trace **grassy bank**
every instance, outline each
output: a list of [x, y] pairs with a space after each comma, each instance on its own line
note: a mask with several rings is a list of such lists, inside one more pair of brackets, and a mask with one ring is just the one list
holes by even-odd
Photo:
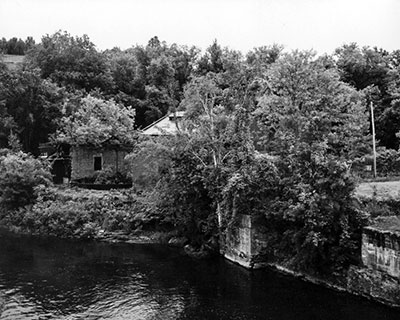
[[168, 224], [158, 217], [152, 210], [151, 196], [136, 194], [129, 190], [111, 190], [107, 191], [72, 188], [53, 188], [43, 190], [34, 204], [6, 212], [2, 214], [1, 224], [13, 231], [38, 235], [55, 236], [63, 238], [88, 239], [97, 239], [109, 241], [161, 242], [168, 242], [169, 238], [176, 235]]

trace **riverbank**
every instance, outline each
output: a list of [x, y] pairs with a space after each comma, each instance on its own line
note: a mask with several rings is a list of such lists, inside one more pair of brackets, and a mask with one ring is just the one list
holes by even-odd
[[338, 292], [350, 294], [387, 306], [400, 311], [400, 290], [398, 280], [394, 279], [383, 273], [374, 271], [367, 268], [356, 266], [351, 266], [345, 275], [338, 277], [335, 281], [313, 276], [303, 273], [294, 271], [275, 263], [267, 264], [267, 267], [278, 272], [301, 280], [310, 283], [330, 289]]
[[190, 259], [179, 250], [161, 245], [112, 243], [55, 239], [51, 241], [38, 237], [0, 235], [0, 295], [3, 299], [4, 308], [0, 315], [1, 320], [34, 318], [55, 319], [189, 319], [193, 320], [220, 319], [288, 320], [293, 319], [303, 320], [318, 319], [328, 320], [343, 319], [383, 320], [398, 320], [398, 311], [348, 294], [343, 294], [268, 270], [250, 271], [232, 264], [219, 257], [205, 261]]
[[42, 190], [34, 204], [23, 207], [3, 213], [1, 221], [2, 225], [16, 232], [38, 235], [54, 236], [62, 238], [87, 239], [100, 239], [114, 235], [113, 240], [123, 239], [123, 235], [141, 240], [137, 236], [146, 236], [146, 232], [170, 232], [171, 228], [151, 212], [151, 206], [147, 203], [148, 197], [134, 193], [129, 190], [111, 190], [105, 191], [74, 188], [53, 187]]
[[188, 239], [181, 234], [171, 223], [156, 213], [151, 202], [151, 195], [136, 193], [131, 189], [119, 190], [91, 190], [74, 187], [53, 187], [42, 191], [35, 204], [2, 214], [0, 225], [12, 232], [20, 234], [81, 240], [93, 240], [110, 243], [145, 244], [163, 244], [175, 247], [181, 247], [187, 255], [196, 258], [206, 258], [213, 254], [208, 246], [194, 247], [190, 244]]
[[[8, 229], [18, 233], [74, 239], [91, 239], [102, 242], [128, 244], [160, 244], [181, 247], [186, 254], [195, 258], [202, 258], [209, 257], [212, 251], [206, 247], [196, 248], [191, 246], [187, 238], [183, 237], [169, 224], [151, 211], [151, 206], [148, 195], [135, 194], [132, 190], [111, 190], [107, 191], [72, 188], [53, 188], [41, 193], [35, 204], [20, 209], [5, 217], [2, 222]], [[372, 274], [368, 269], [355, 266], [349, 269], [348, 273], [335, 278], [318, 277], [293, 271], [288, 267], [274, 263], [264, 262], [257, 257], [250, 247], [256, 247], [261, 250], [269, 245], [261, 238], [251, 240], [254, 234], [254, 224], [247, 217], [237, 230], [238, 234], [233, 239], [229, 246], [234, 252], [233, 256], [225, 255], [228, 259], [238, 262], [242, 258], [250, 257], [244, 265], [251, 268], [258, 264], [315, 284], [339, 291], [344, 291], [378, 301], [393, 306], [400, 306], [400, 300], [392, 299], [384, 291], [378, 292], [377, 287], [389, 288], [387, 292], [400, 292], [391, 279], [386, 277], [382, 274]], [[250, 242], [235, 249], [235, 245], [244, 239], [250, 239]]]
[[230, 231], [226, 238], [227, 244], [227, 250], [222, 253], [226, 258], [247, 268], [257, 268], [268, 267], [303, 280], [309, 282], [342, 292], [346, 292], [388, 305], [398, 309], [400, 305], [400, 283], [399, 279], [400, 251], [400, 219], [398, 215], [400, 205], [398, 189], [400, 185], [399, 181], [363, 183], [355, 190], [360, 209], [368, 219], [362, 230], [357, 250], [351, 265], [335, 276], [318, 276], [314, 273], [298, 272], [295, 265], [286, 262], [287, 255], [274, 260], [274, 252], [271, 248], [271, 236], [265, 228], [261, 227], [257, 220], [252, 215], [242, 215], [237, 217], [237, 228]]

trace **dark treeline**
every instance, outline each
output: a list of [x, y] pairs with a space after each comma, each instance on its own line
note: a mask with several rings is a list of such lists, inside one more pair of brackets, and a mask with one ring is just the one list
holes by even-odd
[[[30, 36], [25, 41], [15, 38], [8, 40], [3, 38], [0, 43], [0, 51], [5, 54], [26, 54], [24, 64], [17, 70], [12, 71], [2, 66], [0, 73], [0, 147], [6, 147], [9, 143], [10, 132], [19, 137], [24, 151], [37, 154], [39, 143], [46, 142], [57, 129], [59, 121], [65, 111], [66, 105], [71, 106], [89, 93], [104, 100], [113, 100], [117, 103], [134, 108], [136, 112], [135, 127], [143, 128], [178, 107], [183, 98], [184, 87], [193, 79], [211, 74], [217, 75], [218, 87], [226, 93], [223, 103], [237, 104], [237, 95], [246, 96], [249, 85], [262, 76], [272, 63], [282, 55], [283, 48], [277, 45], [256, 48], [244, 55], [240, 52], [221, 47], [216, 40], [203, 54], [199, 48], [182, 46], [174, 44], [170, 45], [154, 37], [145, 45], [137, 45], [125, 50], [115, 48], [100, 52], [86, 35], [75, 37], [60, 31], [54, 34], [43, 36], [40, 43], [36, 44]], [[355, 44], [348, 44], [337, 49], [332, 55], [323, 57], [327, 68], [337, 69], [342, 81], [354, 86], [358, 90], [367, 90], [369, 99], [375, 104], [377, 136], [382, 146], [395, 149], [399, 148], [399, 141], [396, 135], [400, 128], [399, 88], [400, 76], [400, 49], [390, 53], [382, 49], [366, 47], [361, 48]], [[251, 89], [255, 91], [254, 98], [258, 95], [256, 86]]]
[[0, 53], [2, 54], [19, 55], [25, 55], [27, 52], [29, 50], [35, 46], [35, 41], [32, 37], [28, 37], [25, 41], [19, 38], [14, 37], [8, 40], [7, 39], [3, 37], [0, 41]]

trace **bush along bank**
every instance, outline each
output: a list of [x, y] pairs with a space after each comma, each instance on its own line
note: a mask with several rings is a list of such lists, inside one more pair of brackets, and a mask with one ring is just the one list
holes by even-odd
[[[0, 225], [5, 227], [15, 232], [46, 236], [53, 236], [62, 238], [85, 239], [94, 239], [112, 242], [119, 241], [137, 243], [168, 243], [174, 246], [182, 247], [189, 244], [189, 239], [185, 236], [190, 233], [190, 229], [181, 228], [176, 222], [177, 218], [169, 213], [162, 204], [160, 193], [150, 189], [137, 191], [133, 189], [115, 190], [90, 190], [73, 187], [56, 187], [52, 185], [49, 164], [22, 152], [5, 149], [0, 151]], [[194, 256], [199, 256], [190, 244], [185, 251]], [[199, 238], [196, 236], [191, 240]]]
[[152, 214], [151, 207], [148, 202], [148, 196], [132, 194], [130, 190], [122, 191], [113, 190], [107, 191], [99, 191], [74, 188], [53, 188], [43, 188], [38, 194], [35, 203], [21, 207], [7, 210], [2, 215], [1, 224], [14, 231], [24, 233], [46, 236], [54, 236], [63, 238], [86, 239], [96, 239], [108, 241], [143, 242], [167, 242], [175, 233], [169, 225], [160, 221]]

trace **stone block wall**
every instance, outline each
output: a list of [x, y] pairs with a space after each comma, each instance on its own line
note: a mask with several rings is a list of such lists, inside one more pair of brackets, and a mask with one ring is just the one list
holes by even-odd
[[114, 172], [126, 173], [127, 169], [124, 159], [128, 152], [127, 150], [119, 150], [115, 148], [106, 148], [100, 149], [96, 148], [92, 148], [84, 146], [71, 147], [71, 179], [74, 180], [92, 176], [95, 174], [94, 165], [94, 157], [98, 156], [102, 156], [102, 169], [109, 168], [113, 168]]
[[384, 272], [393, 277], [398, 278], [400, 277], [400, 235], [397, 233], [389, 231], [384, 231], [376, 229], [372, 227], [368, 227], [364, 229], [362, 237], [362, 252], [361, 252], [363, 264], [368, 268]]
[[[344, 279], [340, 279], [339, 287], [347, 292], [371, 298], [389, 305], [400, 306], [400, 233], [387, 230], [380, 230], [373, 227], [368, 227], [364, 229], [362, 240], [362, 259], [364, 266], [350, 266], [348, 272]], [[330, 280], [322, 278], [316, 279], [306, 274], [298, 274], [294, 271], [286, 268], [273, 261], [274, 258], [268, 256], [268, 232], [263, 227], [266, 223], [262, 217], [256, 217], [249, 215], [238, 215], [236, 224], [228, 229], [222, 240], [221, 249], [221, 254], [226, 258], [247, 268], [252, 269], [260, 268], [269, 265], [273, 266], [284, 272], [302, 277], [302, 278], [315, 283], [324, 284], [330, 287], [337, 287], [337, 285]]]
[[237, 222], [234, 227], [229, 228], [225, 236], [222, 249], [224, 257], [247, 268], [260, 268], [266, 266], [266, 257], [263, 255], [266, 248], [266, 234], [262, 229], [262, 223], [256, 218], [250, 215], [239, 215], [237, 218]]
[[354, 294], [369, 297], [384, 303], [396, 306], [400, 306], [400, 288], [399, 279], [391, 277], [385, 272], [380, 271], [367, 268], [363, 268], [356, 266], [351, 266], [348, 272], [347, 281], [347, 291]]
[[384, 303], [399, 306], [400, 304], [400, 234], [396, 231], [390, 230], [391, 223], [383, 227], [375, 226], [371, 226], [364, 228], [362, 236], [361, 258], [364, 266], [351, 266], [348, 272], [347, 281], [347, 290], [350, 292], [373, 298]]

